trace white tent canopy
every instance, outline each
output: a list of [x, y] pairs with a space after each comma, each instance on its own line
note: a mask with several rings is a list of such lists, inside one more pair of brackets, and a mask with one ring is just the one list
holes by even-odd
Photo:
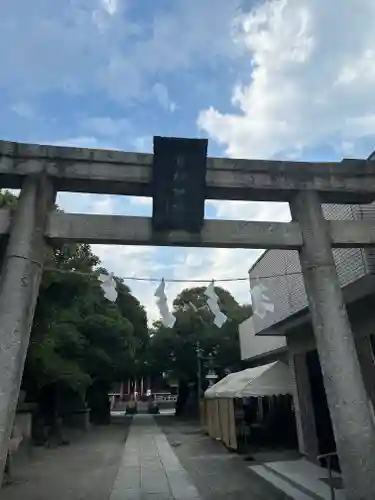
[[277, 361], [272, 363], [265, 365], [247, 369], [242, 371], [230, 374], [208, 389], [205, 393], [205, 398], [238, 398], [292, 394], [293, 388], [288, 365], [281, 361]]

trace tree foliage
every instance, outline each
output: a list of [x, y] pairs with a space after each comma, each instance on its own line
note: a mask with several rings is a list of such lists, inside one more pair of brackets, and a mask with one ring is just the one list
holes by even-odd
[[[197, 287], [183, 290], [174, 301], [174, 313], [176, 317], [176, 322], [173, 328], [166, 328], [159, 321], [154, 324], [152, 331], [150, 350], [150, 356], [154, 372], [169, 372], [173, 378], [178, 379], [181, 387], [197, 383], [198, 361], [198, 346], [203, 370], [203, 376], [208, 366], [208, 357], [212, 357], [215, 370], [219, 376], [223, 376], [227, 371], [233, 371], [239, 369], [241, 364], [238, 329], [239, 324], [251, 315], [251, 306], [240, 306], [228, 291], [220, 287], [215, 287], [215, 291], [219, 298], [220, 309], [228, 316], [228, 321], [220, 328], [214, 325], [212, 313], [206, 307], [205, 287]], [[193, 304], [195, 308], [188, 305]]]
[[[144, 309], [121, 279], [117, 278], [118, 300], [113, 304], [105, 298], [96, 275], [107, 272], [104, 268], [99, 268], [100, 260], [92, 251], [90, 246], [85, 244], [53, 244], [49, 248], [33, 323], [22, 385], [34, 398], [46, 386], [56, 385], [74, 390], [84, 397], [88, 388], [99, 382], [102, 387], [109, 388], [112, 382], [133, 371], [136, 364], [136, 360], [144, 350], [148, 340], [147, 317]], [[0, 207], [16, 208], [17, 198], [8, 192], [0, 191]]]
[[[173, 305], [176, 322], [173, 328], [166, 328], [157, 321], [149, 333], [146, 311], [120, 278], [116, 278], [118, 297], [115, 304], [106, 300], [95, 275], [108, 272], [100, 266], [99, 259], [87, 244], [55, 244], [50, 246], [39, 294], [27, 357], [23, 381], [24, 388], [35, 397], [45, 388], [51, 386], [67, 388], [85, 396], [88, 390], [99, 386], [105, 393], [113, 381], [134, 377], [165, 373], [179, 381], [181, 389], [197, 382], [198, 355], [197, 350], [199, 344], [203, 374], [207, 368], [207, 359], [211, 354], [218, 376], [240, 368], [240, 355], [238, 325], [251, 314], [251, 306], [240, 306], [228, 291], [220, 287], [215, 287], [221, 309], [229, 319], [220, 329], [214, 325], [212, 313], [206, 307], [205, 287], [197, 287], [183, 290], [176, 298]], [[9, 192], [0, 190], [0, 207], [16, 208], [17, 198]], [[0, 264], [7, 240], [3, 238], [0, 242]]]

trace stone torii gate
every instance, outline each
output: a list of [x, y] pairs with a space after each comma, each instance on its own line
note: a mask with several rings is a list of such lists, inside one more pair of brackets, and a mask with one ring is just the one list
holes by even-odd
[[0, 284], [0, 483], [5, 463], [8, 442], [14, 417], [44, 261], [46, 245], [51, 241], [144, 245], [192, 246], [207, 247], [297, 249], [299, 252], [332, 421], [348, 500], [373, 500], [375, 496], [375, 428], [357, 357], [354, 341], [332, 255], [332, 247], [362, 247], [375, 245], [375, 224], [365, 221], [326, 221], [320, 203], [366, 203], [375, 200], [375, 162], [370, 160], [345, 160], [335, 163], [311, 163], [207, 158], [206, 199], [290, 202], [292, 222], [282, 223], [205, 220], [201, 232], [169, 231], [158, 234], [152, 231], [152, 218], [104, 215], [85, 215], [54, 212], [53, 205], [57, 191], [146, 196], [152, 196], [153, 155], [100, 150], [32, 145], [0, 141], [0, 187], [22, 189], [15, 213], [0, 209], [0, 238], [8, 237]]

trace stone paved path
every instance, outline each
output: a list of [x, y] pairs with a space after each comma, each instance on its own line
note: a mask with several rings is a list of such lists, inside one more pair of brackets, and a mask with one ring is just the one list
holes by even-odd
[[125, 446], [122, 461], [114, 485], [110, 500], [202, 500], [198, 492], [177, 457], [164, 434], [156, 424], [152, 416], [139, 414], [135, 417]]
[[192, 422], [182, 422], [172, 417], [157, 417], [156, 419], [159, 425], [164, 432], [179, 461], [197, 488], [203, 500], [290, 500], [289, 497], [249, 469], [251, 462], [247, 462], [238, 454], [228, 452], [221, 443], [210, 438], [204, 434], [198, 425]]
[[219, 443], [205, 436], [197, 425], [182, 422], [174, 417], [164, 416], [136, 415], [127, 433], [131, 419], [122, 417], [115, 418], [112, 426], [92, 429], [89, 433], [74, 436], [69, 446], [54, 449], [36, 448], [31, 462], [16, 470], [16, 482], [0, 492], [0, 500], [191, 500], [286, 500], [286, 496], [251, 471], [248, 463], [234, 453], [230, 453]]

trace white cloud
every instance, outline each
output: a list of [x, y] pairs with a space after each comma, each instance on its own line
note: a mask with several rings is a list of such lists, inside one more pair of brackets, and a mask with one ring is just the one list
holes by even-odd
[[268, 221], [281, 222], [289, 222], [291, 217], [288, 203], [251, 202], [233, 201], [209, 201], [208, 203], [216, 209], [216, 216], [221, 219], [238, 220]]
[[[169, 11], [158, 11], [149, 25], [141, 27], [133, 22], [123, 3], [95, 0], [80, 0], [52, 5], [49, 0], [15, 0], [0, 5], [0, 35], [3, 70], [0, 75], [0, 86], [11, 88], [17, 95], [12, 102], [28, 102], [28, 94], [60, 89], [74, 93], [103, 90], [117, 102], [126, 104], [135, 99], [148, 99], [152, 93], [166, 109], [171, 109], [172, 102], [162, 76], [176, 71], [181, 73], [225, 59], [229, 64], [246, 48], [248, 56], [248, 74], [246, 79], [243, 70], [232, 93], [231, 113], [208, 107], [200, 114], [198, 124], [213, 138], [225, 145], [228, 155], [247, 157], [270, 157], [281, 154], [296, 159], [302, 155], [305, 148], [328, 144], [353, 156], [358, 149], [358, 141], [365, 135], [375, 135], [375, 102], [373, 98], [375, 79], [375, 33], [372, 26], [375, 12], [374, 0], [282, 0], [261, 2], [249, 13], [240, 16], [237, 0], [183, 0], [171, 2]], [[247, 276], [247, 271], [260, 252], [254, 250], [157, 248], [128, 246], [120, 247], [99, 245], [93, 247], [109, 270], [121, 276], [133, 276], [206, 280]], [[103, 116], [101, 111], [84, 121], [82, 136], [69, 138], [58, 143], [80, 147], [112, 148], [124, 144], [122, 137], [129, 137], [127, 116], [117, 119]], [[89, 213], [130, 213], [151, 205], [151, 199], [136, 198], [119, 206], [117, 198], [72, 194], [60, 194], [61, 204], [70, 211]], [[288, 220], [290, 216], [287, 205], [235, 202], [208, 202], [220, 218], [256, 220]], [[146, 306], [153, 320], [158, 316], [153, 296], [157, 283], [128, 281], [135, 294]], [[230, 290], [240, 302], [249, 302], [249, 284], [246, 280], [220, 284]], [[152, 152], [152, 137], [139, 130], [131, 148], [141, 152]], [[184, 288], [195, 285], [191, 283], [168, 283], [167, 292], [170, 302]], [[215, 22], [208, 21], [215, 12]]]
[[[157, 249], [154, 247], [128, 246], [93, 245], [92, 248], [95, 254], [99, 256], [104, 266], [111, 272], [118, 276], [125, 278], [139, 277], [138, 278], [155, 276], [163, 274], [164, 265], [158, 262]], [[157, 285], [158, 284], [130, 279], [125, 281], [135, 295], [146, 307], [151, 321], [158, 319], [158, 313], [153, 295]]]
[[103, 7], [108, 14], [113, 15], [116, 13], [119, 7], [119, 0], [101, 0]]
[[11, 109], [15, 113], [20, 117], [23, 118], [27, 118], [29, 119], [34, 117], [35, 115], [35, 111], [33, 106], [29, 103], [25, 101], [19, 101], [14, 104]]
[[124, 141], [127, 137], [131, 130], [131, 124], [129, 120], [124, 118], [119, 119], [115, 119], [107, 116], [108, 117], [92, 117], [82, 120], [81, 126], [85, 129], [97, 135], [115, 139], [123, 137]]
[[163, 84], [159, 82], [153, 86], [152, 91], [161, 107], [166, 111], [168, 111], [172, 113], [176, 110], [177, 106], [175, 102], [172, 101], [169, 95], [168, 88]]
[[111, 197], [107, 196], [102, 196], [94, 201], [92, 213], [101, 214], [109, 214], [113, 213], [113, 200]]
[[197, 286], [207, 286], [212, 279], [220, 280], [238, 278], [244, 278], [246, 280], [221, 282], [218, 280], [217, 285], [229, 290], [240, 303], [250, 303], [249, 281], [247, 280], [248, 270], [252, 263], [262, 253], [257, 250], [210, 249], [206, 248], [202, 249], [194, 248], [187, 249], [183, 248], [176, 249], [175, 264], [168, 267], [169, 273], [164, 278], [170, 277], [184, 280], [188, 280], [184, 283], [168, 283], [167, 294], [172, 304], [174, 298], [184, 289]]
[[[215, 64], [219, 58], [229, 60], [238, 56], [242, 52], [232, 36], [232, 31], [241, 1], [237, 0], [181, 0], [170, 3], [167, 10], [155, 12], [149, 36], [140, 37], [132, 47], [131, 53], [127, 54], [117, 52], [111, 59], [103, 78], [103, 83], [111, 96], [121, 102], [130, 98], [141, 99], [148, 87], [150, 77], [161, 74], [166, 74], [176, 71], [186, 72], [198, 65], [203, 63], [208, 67]], [[215, 12], [215, 22], [207, 22], [212, 16]], [[124, 80], [128, 84], [124, 87]]]
[[374, 135], [375, 107], [373, 92], [375, 81], [375, 34], [373, 27], [375, 4], [372, 0], [330, 0], [272, 0], [260, 3], [249, 13], [240, 17], [240, 36], [248, 49], [249, 59], [248, 82], [238, 82], [232, 93], [232, 104], [238, 111], [223, 113], [211, 107], [201, 112], [198, 123], [210, 136], [225, 146], [229, 156], [265, 158], [296, 151], [300, 153], [306, 147], [314, 147], [324, 144], [331, 144], [341, 154], [342, 147], [368, 134]]
[[147, 207], [151, 207], [153, 202], [152, 199], [153, 198], [145, 197], [130, 197], [130, 203], [133, 205], [139, 205]]
[[[141, 25], [132, 18], [131, 1], [99, 0], [81, 0], [53, 3], [48, 0], [12, 0], [12, 2], [2, 2], [0, 6], [0, 52], [2, 60], [2, 70], [0, 76], [0, 85], [9, 88], [13, 94], [38, 94], [53, 90], [74, 94], [82, 94], [87, 91], [102, 91], [119, 103], [127, 104], [135, 99], [146, 99], [155, 82], [155, 77], [174, 71], [187, 71], [201, 63], [214, 64], [217, 58], [230, 59], [237, 54], [238, 48], [231, 36], [232, 23], [237, 13], [239, 0], [182, 0], [170, 3], [167, 9], [155, 4], [152, 19]], [[206, 22], [215, 11], [215, 23]], [[149, 9], [149, 2], [143, 0], [144, 8]], [[160, 99], [165, 102], [165, 96]]]
[[57, 146], [61, 146], [82, 148], [103, 149], [116, 149], [112, 142], [99, 140], [96, 136], [77, 136], [79, 137], [74, 137], [63, 139], [56, 140], [51, 142], [52, 141], [43, 142], [45, 143]]
[[115, 204], [116, 196], [104, 195], [99, 195], [84, 193], [79, 193], [59, 192], [57, 198], [57, 203], [59, 207], [68, 213], [97, 214], [115, 214]]
[[132, 145], [136, 152], [145, 153], [152, 153], [153, 151], [153, 137], [151, 136], [139, 136], [132, 140]]

